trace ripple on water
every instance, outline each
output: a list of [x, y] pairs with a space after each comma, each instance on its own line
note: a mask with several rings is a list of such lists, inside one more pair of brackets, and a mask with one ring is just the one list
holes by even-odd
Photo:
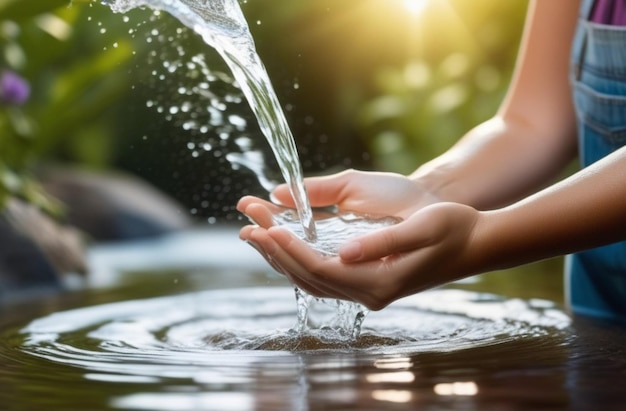
[[[295, 320], [294, 291], [287, 287], [216, 290], [173, 296], [113, 303], [59, 312], [34, 320], [22, 328], [23, 343], [20, 349], [25, 353], [96, 372], [123, 374], [142, 378], [191, 376], [208, 366], [241, 364], [269, 356], [287, 358], [294, 352], [309, 353], [321, 351], [328, 353], [349, 351], [376, 354], [447, 352], [502, 343], [507, 341], [553, 334], [568, 327], [570, 319], [550, 302], [538, 300], [503, 299], [496, 296], [457, 290], [434, 290], [403, 299], [378, 312], [373, 312], [366, 318], [362, 335], [356, 340], [349, 339], [333, 330], [322, 327], [298, 333], [292, 330]], [[323, 308], [311, 315], [327, 315]]]

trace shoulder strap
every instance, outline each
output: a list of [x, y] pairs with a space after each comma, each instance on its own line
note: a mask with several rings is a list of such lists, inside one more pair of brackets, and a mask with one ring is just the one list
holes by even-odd
[[594, 4], [595, 4], [595, 0], [582, 0], [580, 10], [580, 17], [583, 19], [588, 20], [590, 19]]

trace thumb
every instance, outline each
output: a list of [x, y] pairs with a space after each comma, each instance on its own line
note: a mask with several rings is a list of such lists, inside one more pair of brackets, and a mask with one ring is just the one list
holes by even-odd
[[[312, 207], [321, 207], [340, 204], [345, 198], [345, 189], [348, 181], [345, 177], [345, 173], [340, 173], [331, 176], [315, 177], [311, 177], [304, 179], [304, 184], [306, 188], [310, 203]], [[293, 208], [295, 205], [287, 184], [281, 184], [275, 188], [271, 195], [273, 201], [285, 206]]]
[[428, 245], [431, 241], [431, 236], [424, 230], [415, 229], [422, 224], [416, 224], [416, 218], [411, 218], [392, 226], [383, 228], [372, 232], [360, 237], [350, 240], [340, 247], [339, 251], [339, 255], [342, 260], [346, 262], [358, 262], [369, 261], [382, 258], [393, 254], [397, 254]]
[[277, 186], [270, 194], [270, 200], [275, 203], [284, 206], [291, 208], [295, 208], [295, 204], [290, 192], [289, 187], [287, 184], [284, 183]]

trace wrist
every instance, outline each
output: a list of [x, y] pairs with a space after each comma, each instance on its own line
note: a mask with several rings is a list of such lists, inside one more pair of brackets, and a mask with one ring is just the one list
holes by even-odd
[[427, 163], [408, 176], [412, 183], [419, 187], [422, 191], [427, 193], [438, 201], [445, 202], [453, 202], [467, 205], [474, 206], [474, 202], [470, 195], [471, 193], [466, 184], [462, 183], [462, 180], [455, 177], [454, 172], [451, 167], [444, 164], [434, 165], [436, 164]]

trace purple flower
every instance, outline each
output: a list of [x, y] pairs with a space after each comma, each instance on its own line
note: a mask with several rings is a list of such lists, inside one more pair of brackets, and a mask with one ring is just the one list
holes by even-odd
[[26, 102], [30, 95], [30, 85], [26, 80], [14, 72], [6, 69], [0, 76], [0, 102], [5, 104], [20, 105]]

